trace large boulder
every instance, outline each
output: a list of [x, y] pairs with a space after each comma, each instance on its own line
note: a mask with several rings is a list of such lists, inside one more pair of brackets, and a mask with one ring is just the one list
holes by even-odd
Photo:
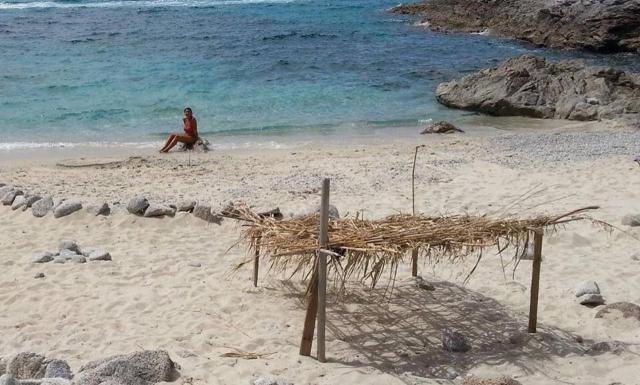
[[507, 60], [496, 68], [488, 69], [465, 76], [460, 79], [442, 83], [437, 87], [436, 98], [440, 103], [453, 108], [476, 111], [499, 116], [525, 116], [537, 118], [551, 118], [575, 120], [595, 120], [620, 117], [630, 114], [640, 113], [640, 74], [626, 72], [604, 67], [586, 66], [582, 61], [562, 61], [555, 63], [549, 62], [542, 58], [526, 55]]
[[429, 0], [416, 5], [403, 5], [392, 9], [397, 13], [420, 15], [426, 19], [424, 24], [437, 31], [476, 32], [489, 32], [496, 35], [524, 40], [539, 45], [557, 48], [579, 48], [606, 53], [613, 52], [640, 52], [640, 2], [636, 0], [600, 0], [596, 1], [574, 0], [504, 0], [498, 1], [476, 0]]
[[176, 379], [176, 365], [170, 358], [167, 352], [163, 351], [143, 351], [125, 355], [119, 355], [96, 361], [84, 365], [77, 374], [74, 380], [74, 385], [98, 385], [102, 384], [117, 385], [150, 385], [159, 382], [167, 382]]
[[45, 197], [32, 204], [32, 214], [36, 217], [43, 217], [53, 208], [54, 204], [52, 197]]
[[136, 196], [129, 201], [127, 205], [127, 211], [132, 214], [142, 216], [149, 205], [147, 198], [143, 196]]
[[82, 205], [81, 202], [72, 200], [66, 200], [59, 204], [54, 210], [54, 218], [60, 218], [71, 214], [82, 209]]

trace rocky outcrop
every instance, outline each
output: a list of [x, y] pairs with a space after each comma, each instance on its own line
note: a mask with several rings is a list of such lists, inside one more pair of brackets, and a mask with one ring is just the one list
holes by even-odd
[[488, 32], [498, 35], [523, 40], [538, 45], [556, 48], [577, 48], [600, 52], [640, 52], [640, 0], [499, 0], [495, 1], [479, 0], [429, 0], [420, 4], [395, 7], [392, 11], [397, 13], [418, 15], [425, 18], [425, 22], [432, 30], [448, 32]]
[[595, 120], [627, 116], [637, 119], [640, 112], [640, 74], [626, 72], [605, 67], [587, 66], [581, 61], [562, 61], [555, 63], [549, 62], [542, 58], [526, 55], [507, 60], [496, 68], [488, 69], [468, 75], [460, 79], [440, 84], [436, 91], [436, 98], [442, 104], [454, 108], [476, 111], [499, 116], [525, 116], [539, 118], [552, 118], [576, 120]]

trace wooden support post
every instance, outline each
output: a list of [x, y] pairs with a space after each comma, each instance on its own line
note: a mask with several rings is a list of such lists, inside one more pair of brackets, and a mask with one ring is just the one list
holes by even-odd
[[260, 255], [259, 257], [260, 249], [260, 242], [261, 238], [259, 237], [256, 241], [254, 260], [253, 282], [254, 287], [257, 287], [258, 283], [259, 269], [259, 265]]
[[[322, 358], [324, 361], [324, 336], [325, 320], [326, 270], [326, 255], [319, 253], [316, 256], [316, 261], [307, 291], [305, 320], [302, 338], [300, 348], [300, 355], [306, 356], [310, 356], [311, 352], [316, 319], [319, 313], [318, 309], [319, 301], [319, 273], [321, 257], [324, 257], [324, 291], [321, 298], [323, 299], [321, 320], [318, 321], [318, 357], [320, 360], [320, 351], [322, 347]], [[322, 201], [320, 213], [320, 219], [321, 233], [323, 223], [328, 224], [329, 185], [329, 179], [324, 179], [322, 187]], [[328, 239], [325, 232], [325, 237], [319, 236], [319, 248], [326, 246]]]
[[539, 282], [540, 274], [542, 249], [543, 231], [542, 229], [536, 229], [534, 232], [534, 255], [532, 269], [531, 292], [528, 330], [529, 333], [536, 333], [539, 286]]
[[[326, 297], [327, 275], [327, 256], [324, 252], [318, 251], [317, 255], [318, 267], [318, 294], [317, 335], [317, 356], [319, 362], [326, 362], [325, 353], [325, 334], [326, 312]], [[319, 245], [320, 249], [328, 249], [329, 196], [330, 190], [330, 179], [324, 179], [322, 186], [322, 194], [320, 214]]]
[[[417, 156], [419, 148], [424, 147], [424, 145], [420, 145], [415, 147], [415, 151], [414, 156], [412, 172], [412, 215], [416, 216], [415, 215], [415, 171]], [[417, 277], [418, 261], [418, 250], [413, 248], [412, 253], [412, 277]]]
[[412, 277], [416, 277], [418, 272], [418, 249], [413, 249], [412, 252]]

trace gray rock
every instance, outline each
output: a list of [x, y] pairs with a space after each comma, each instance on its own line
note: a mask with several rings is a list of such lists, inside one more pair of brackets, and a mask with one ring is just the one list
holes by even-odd
[[49, 262], [53, 260], [53, 254], [47, 251], [43, 252], [37, 253], [32, 256], [32, 262], [35, 263], [45, 263]]
[[35, 279], [45, 278], [45, 274], [41, 272], [37, 273], [34, 276]]
[[615, 302], [617, 303], [612, 303], [605, 306], [596, 313], [595, 318], [602, 318], [607, 317], [611, 314], [619, 313], [623, 318], [634, 318], [640, 322], [640, 306], [632, 303], [626, 302]]
[[452, 124], [448, 122], [444, 121], [440, 121], [431, 125], [419, 134], [433, 134], [454, 133], [458, 132], [463, 133], [465, 132]]
[[[72, 381], [67, 379], [61, 378], [43, 378], [39, 384], [40, 385], [72, 385]], [[19, 385], [23, 385], [25, 384], [21, 384]]]
[[458, 372], [455, 368], [451, 367], [447, 367], [446, 371], [448, 379], [453, 380], [460, 376]]
[[73, 250], [64, 249], [59, 252], [58, 257], [63, 258], [66, 260], [69, 260], [74, 257], [78, 256], [78, 254], [77, 252]]
[[16, 196], [11, 205], [11, 209], [14, 210], [16, 210], [26, 205], [27, 200], [24, 195], [19, 195], [17, 196]]
[[149, 205], [148, 199], [143, 196], [137, 196], [132, 198], [127, 205], [127, 211], [132, 214], [142, 216]]
[[189, 261], [188, 266], [197, 268], [201, 267], [201, 263], [195, 262], [190, 262]]
[[19, 385], [19, 383], [15, 378], [8, 374], [4, 374], [0, 376], [0, 385]]
[[82, 255], [75, 255], [68, 259], [68, 260], [73, 263], [84, 263], [86, 262], [86, 258]]
[[52, 359], [47, 363], [44, 376], [46, 378], [56, 378], [71, 379], [73, 378], [73, 374], [70, 367], [66, 361], [56, 359]]
[[577, 286], [574, 291], [576, 297], [580, 297], [586, 294], [600, 294], [600, 290], [599, 287], [595, 281], [585, 281]]
[[110, 253], [106, 251], [101, 249], [97, 249], [97, 250], [92, 251], [89, 255], [88, 259], [91, 261], [111, 261], [112, 259]]
[[26, 210], [27, 208], [31, 208], [33, 204], [43, 198], [37, 195], [26, 195], [26, 203], [23, 209]]
[[1, 203], [6, 206], [8, 205], [12, 205], [14, 201], [17, 196], [23, 195], [23, 191], [15, 189], [17, 190], [11, 190], [5, 194], [4, 195], [0, 200]]
[[71, 214], [82, 209], [82, 204], [78, 201], [71, 201], [67, 200], [57, 206], [54, 210], [54, 218], [60, 218]]
[[595, 306], [604, 304], [604, 298], [599, 294], [585, 294], [577, 298], [579, 302], [582, 305]]
[[286, 381], [282, 379], [279, 379], [266, 376], [261, 376], [259, 377], [254, 379], [249, 383], [252, 385], [293, 385], [293, 383]]
[[54, 256], [53, 263], [59, 264], [63, 264], [66, 263], [67, 259], [65, 257], [57, 256], [55, 258]]
[[16, 355], [7, 363], [7, 373], [16, 379], [26, 379], [43, 378], [46, 368], [46, 358], [42, 355], [30, 352], [24, 352]]
[[157, 204], [151, 203], [147, 208], [144, 213], [144, 217], [153, 217], [174, 216], [175, 214], [175, 209], [171, 207]]
[[[6, 358], [2, 357], [0, 357], [0, 375], [4, 374], [6, 372], [7, 360]], [[0, 186], [1, 188], [1, 183]]]
[[[440, 103], [453, 108], [476, 111], [499, 116], [525, 116], [537, 118], [550, 118], [576, 120], [596, 120], [622, 117], [628, 114], [637, 115], [640, 111], [640, 73], [629, 73], [611, 68], [588, 66], [580, 61], [561, 61], [556, 63], [548, 62], [543, 58], [525, 55], [508, 60], [497, 67], [470, 74], [460, 79], [440, 84], [436, 91], [436, 98]], [[586, 103], [586, 98], [598, 97], [600, 104], [594, 105]]]
[[52, 197], [45, 197], [32, 204], [32, 212], [35, 217], [43, 217], [53, 208], [54, 204]]
[[[338, 210], [336, 206], [330, 204], [328, 209], [329, 217], [330, 220], [335, 220], [340, 218], [339, 210]], [[320, 205], [319, 205], [315, 208], [314, 213], [319, 214], [320, 212]]]
[[640, 226], [640, 214], [629, 214], [631, 215], [627, 215], [623, 216], [622, 220], [622, 224], [628, 226], [635, 227]]
[[59, 242], [58, 246], [58, 250], [60, 251], [67, 250], [72, 251], [75, 253], [79, 253], [80, 249], [78, 244], [77, 241], [69, 239], [64, 239]]
[[117, 385], [149, 385], [164, 381], [168, 382], [176, 379], [176, 365], [170, 358], [167, 352], [163, 351], [143, 351], [126, 355], [115, 356], [102, 360], [92, 362], [84, 365], [76, 375], [74, 379], [74, 385], [98, 385], [102, 384]]
[[206, 204], [197, 203], [193, 210], [193, 215], [198, 218], [206, 221], [212, 223], [220, 224], [222, 220], [222, 217], [216, 214], [212, 213], [211, 206]]
[[190, 200], [185, 200], [180, 202], [179, 202], [177, 206], [177, 211], [180, 212], [192, 212], [196, 204], [196, 201]]
[[3, 185], [5, 186], [0, 186], [0, 198], [4, 197], [7, 193], [16, 189], [12, 186], [8, 185]]
[[86, 211], [91, 214], [95, 216], [106, 216], [110, 215], [111, 211], [110, 206], [106, 203], [101, 204], [103, 205], [91, 205], [86, 207]]
[[453, 352], [466, 352], [471, 348], [467, 340], [462, 334], [451, 329], [445, 329], [442, 339], [443, 348], [448, 351]]
[[523, 40], [537, 45], [558, 48], [578, 48], [606, 53], [615, 52], [640, 52], [640, 2], [633, 0], [594, 1], [562, 0], [528, 0], [506, 1], [468, 0], [429, 0], [413, 5], [401, 5], [392, 10], [397, 13], [418, 15], [424, 17], [430, 29], [437, 31], [451, 31], [467, 33], [489, 31], [493, 34]]

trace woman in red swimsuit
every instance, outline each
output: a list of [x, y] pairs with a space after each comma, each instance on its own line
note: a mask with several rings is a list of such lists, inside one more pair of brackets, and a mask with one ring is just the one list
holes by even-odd
[[188, 107], [184, 109], [183, 128], [185, 135], [179, 134], [170, 134], [164, 146], [160, 151], [162, 153], [166, 153], [178, 143], [193, 144], [198, 140], [197, 121], [192, 112], [191, 108]]

